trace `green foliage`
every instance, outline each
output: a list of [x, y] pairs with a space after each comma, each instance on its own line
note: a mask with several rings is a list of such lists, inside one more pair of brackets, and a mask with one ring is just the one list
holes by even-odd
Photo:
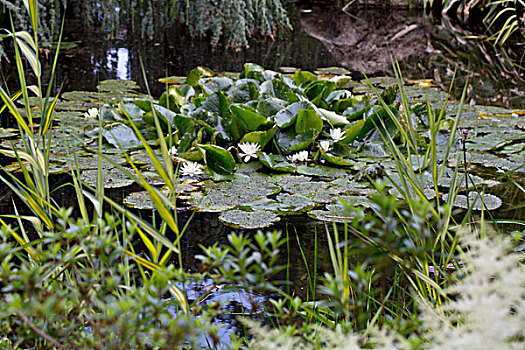
[[7, 230], [3, 227], [0, 245], [0, 302], [2, 306], [0, 313], [0, 331], [11, 343], [13, 348], [102, 348], [111, 349], [160, 347], [171, 348], [185, 344], [198, 344], [201, 336], [207, 333], [208, 328], [204, 325], [211, 315], [207, 312], [201, 313], [198, 307], [193, 311], [200, 314], [199, 320], [174, 311], [181, 306], [175, 299], [166, 298], [172, 283], [180, 278], [180, 274], [170, 265], [160, 273], [152, 274], [149, 278], [137, 280], [137, 270], [126, 250], [126, 245], [133, 240], [137, 229], [132, 225], [125, 225], [107, 213], [102, 221], [87, 222], [70, 218], [71, 210], [62, 210], [58, 216], [59, 228], [53, 232], [48, 231], [40, 232], [43, 238], [30, 244], [37, 259], [28, 259], [10, 239]]

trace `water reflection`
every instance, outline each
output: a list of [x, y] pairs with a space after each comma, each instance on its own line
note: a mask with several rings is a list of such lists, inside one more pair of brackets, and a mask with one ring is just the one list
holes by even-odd
[[[453, 95], [458, 98], [467, 79], [470, 79], [467, 102], [519, 108], [525, 107], [525, 73], [512, 64], [512, 56], [516, 59], [524, 55], [524, 44], [502, 48], [477, 40], [466, 39], [471, 33], [446, 18], [436, 25], [429, 22], [420, 9], [409, 11], [400, 10], [390, 11], [358, 8], [351, 5], [346, 13], [335, 7], [295, 7], [289, 3], [288, 10], [295, 31], [273, 41], [252, 40], [249, 48], [237, 51], [226, 50], [223, 46], [212, 47], [208, 42], [191, 37], [183, 28], [168, 28], [155, 34], [152, 40], [146, 40], [129, 28], [122, 28], [119, 32], [111, 34], [96, 28], [85, 29], [78, 20], [68, 18], [64, 41], [77, 42], [77, 46], [61, 53], [57, 73], [57, 90], [60, 83], [65, 82], [64, 91], [79, 90], [94, 90], [99, 81], [111, 78], [136, 80], [145, 89], [140, 59], [143, 60], [147, 81], [153, 95], [159, 96], [165, 88], [157, 79], [169, 75], [185, 75], [196, 66], [200, 65], [209, 67], [216, 71], [241, 71], [245, 62], [255, 62], [269, 69], [277, 70], [284, 66], [293, 66], [308, 70], [330, 66], [342, 66], [348, 68], [357, 79], [363, 74], [376, 75], [392, 74], [392, 56], [398, 60], [403, 74], [410, 78], [430, 78], [447, 91], [457, 68], [457, 75]], [[2, 70], [9, 83], [15, 83], [14, 65], [2, 65]], [[49, 73], [51, 60], [46, 66]]]

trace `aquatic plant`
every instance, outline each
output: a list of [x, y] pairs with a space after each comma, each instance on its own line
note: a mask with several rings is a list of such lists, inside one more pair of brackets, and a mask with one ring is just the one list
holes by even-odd
[[242, 161], [247, 162], [252, 158], [258, 158], [257, 153], [257, 152], [261, 150], [259, 144], [250, 142], [245, 142], [247, 143], [239, 143], [239, 147], [243, 153], [239, 153], [239, 156], [244, 160]]

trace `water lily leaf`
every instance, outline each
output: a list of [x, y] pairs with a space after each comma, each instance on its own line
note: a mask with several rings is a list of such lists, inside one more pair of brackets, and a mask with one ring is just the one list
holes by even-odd
[[294, 164], [288, 162], [284, 156], [264, 153], [265, 152], [259, 152], [259, 158], [262, 164], [268, 168], [276, 171], [287, 172], [293, 172], [296, 168]]
[[326, 206], [326, 210], [312, 210], [308, 212], [308, 216], [316, 220], [328, 222], [344, 223], [348, 223], [355, 219], [363, 216], [364, 212], [363, 207], [367, 205], [364, 205], [367, 199], [364, 197], [353, 197], [345, 196], [345, 202], [349, 204], [354, 203], [352, 206], [344, 205], [339, 201], [336, 203], [329, 204]]
[[152, 110], [153, 106], [153, 104], [151, 100], [147, 99], [136, 99], [129, 101], [134, 104], [142, 110], [146, 112], [150, 112]]
[[286, 100], [288, 95], [288, 93], [292, 92], [291, 88], [286, 83], [279, 79], [274, 79], [272, 80], [268, 80], [261, 84], [260, 89], [260, 93], [264, 95], [269, 95], [279, 99]]
[[255, 173], [263, 167], [263, 165], [259, 162], [249, 162], [247, 163], [242, 163], [237, 165], [236, 174], [251, 174]]
[[296, 172], [300, 174], [312, 176], [316, 176], [320, 177], [331, 178], [345, 177], [349, 175], [349, 173], [343, 169], [335, 168], [319, 165], [313, 167], [311, 166], [302, 165], [297, 167]]
[[251, 229], [259, 229], [268, 227], [280, 220], [279, 216], [275, 212], [271, 211], [261, 210], [251, 212], [240, 210], [230, 210], [225, 212], [224, 212], [219, 216], [219, 220], [225, 224], [229, 226], [234, 228]]
[[131, 119], [137, 119], [142, 118], [142, 117], [145, 113], [146, 112], [139, 107], [134, 103], [129, 102], [121, 104], [121, 108], [122, 110], [129, 115]]
[[222, 91], [217, 91], [206, 98], [197, 109], [191, 112], [189, 116], [204, 122], [220, 133], [221, 136], [226, 140], [230, 140], [232, 136], [232, 123], [228, 100]]
[[231, 101], [234, 103], [246, 103], [249, 101], [256, 100], [259, 96], [259, 87], [260, 83], [254, 79], [240, 79], [235, 82], [235, 86], [232, 87], [230, 91]]
[[365, 120], [358, 120], [353, 122], [349, 125], [343, 129], [344, 133], [344, 137], [343, 138], [340, 142], [345, 144], [349, 144], [351, 143], [360, 135], [365, 124]]
[[[500, 198], [494, 195], [490, 194], [486, 194], [478, 193], [474, 191], [470, 191], [468, 194], [468, 202], [466, 195], [456, 195], [454, 202], [454, 206], [466, 209], [469, 209], [469, 204], [472, 210], [489, 210], [489, 211], [497, 209], [503, 204]], [[443, 195], [443, 201], [448, 201], [448, 194]]]
[[[262, 73], [264, 70], [265, 69], [261, 66], [257, 64], [253, 63], [245, 63], [244, 66], [244, 70], [242, 74], [247, 74], [251, 72], [258, 72]], [[242, 76], [241, 77], [242, 79]]]
[[[130, 178], [123, 172], [117, 168], [111, 168], [103, 171], [101, 175], [103, 180], [103, 184], [104, 188], [119, 188], [128, 186], [134, 183], [134, 180]], [[82, 172], [80, 178], [83, 182], [91, 186], [96, 186], [97, 182], [98, 172], [98, 168], [93, 170], [87, 170]], [[133, 173], [132, 168], [127, 170]]]
[[297, 86], [299, 86], [306, 82], [317, 81], [318, 77], [314, 74], [308, 71], [295, 71], [291, 78]]
[[274, 115], [278, 112], [286, 107], [287, 101], [281, 99], [275, 98], [265, 98], [267, 99], [262, 99], [258, 101], [256, 109], [259, 114], [267, 118]]
[[238, 104], [234, 104], [230, 106], [232, 113], [232, 119], [231, 132], [234, 139], [240, 139], [245, 133], [259, 130], [262, 126], [263, 127], [269, 123], [267, 119], [262, 116], [258, 114], [250, 107], [245, 105]]
[[[123, 203], [127, 206], [131, 208], [143, 210], [154, 210], [156, 207], [148, 191], [141, 191], [139, 192], [133, 192], [128, 195], [124, 198]], [[166, 203], [171, 209], [175, 209], [175, 203]], [[167, 191], [162, 191], [166, 194], [167, 194]]]
[[[365, 122], [358, 135], [356, 136], [360, 139], [362, 139], [372, 130], [378, 128], [380, 131], [384, 130], [383, 126], [379, 120], [381, 119], [386, 126], [392, 125], [393, 123], [388, 113], [385, 108], [376, 105], [371, 108], [367, 113], [368, 115], [365, 120]], [[389, 108], [394, 115], [399, 116], [399, 112], [396, 108], [389, 106]], [[388, 133], [392, 136], [392, 132]]]
[[194, 87], [198, 86], [199, 85], [199, 81], [202, 77], [203, 78], [211, 77], [215, 75], [214, 73], [211, 69], [204, 67], [199, 66], [189, 72], [187, 77], [185, 83]]
[[310, 129], [307, 130], [302, 133], [298, 134], [293, 129], [289, 128], [290, 129], [284, 131], [280, 130], [276, 135], [279, 146], [283, 149], [288, 152], [305, 150], [309, 145], [313, 143], [315, 139], [319, 134], [316, 130]]
[[301, 213], [312, 209], [316, 206], [315, 202], [303, 195], [297, 194], [280, 193], [275, 200], [264, 197], [246, 205], [249, 208], [254, 211], [267, 210], [276, 212], [280, 215], [297, 215]]
[[336, 191], [342, 195], [345, 194], [353, 194], [357, 193], [362, 194], [368, 190], [366, 185], [361, 182], [359, 182], [352, 180], [347, 177], [340, 177], [330, 182], [329, 183], [330, 187], [336, 189]]
[[327, 110], [320, 108], [319, 109], [319, 110], [327, 121], [329, 122], [332, 127], [335, 126], [341, 126], [349, 124], [349, 122], [346, 118], [346, 117], [340, 115], [332, 111]]
[[272, 176], [272, 183], [273, 183], [278, 186], [283, 190], [287, 191], [288, 192], [292, 192], [293, 190], [288, 191], [289, 188], [293, 189], [295, 184], [301, 183], [305, 186], [307, 186], [306, 182], [307, 183], [312, 179], [310, 177], [301, 175], [291, 175], [287, 174], [285, 175], [276, 175]]
[[282, 110], [277, 113], [274, 118], [276, 123], [279, 128], [285, 128], [290, 126], [294, 124], [295, 122], [298, 111], [302, 109], [308, 109], [310, 106], [309, 102], [303, 101], [293, 103], [289, 106]]
[[328, 106], [325, 101], [328, 96], [335, 88], [335, 83], [328, 81], [314, 81], [309, 84], [306, 88], [304, 92], [308, 99], [315, 105], [319, 107], [323, 107], [327, 108]]
[[312, 109], [302, 109], [298, 111], [295, 127], [295, 132], [298, 134], [306, 133], [308, 131], [313, 130], [316, 132], [313, 134], [319, 134], [322, 130], [323, 126], [323, 122], [321, 117]]
[[355, 161], [339, 156], [337, 156], [329, 152], [324, 151], [321, 147], [320, 150], [321, 154], [325, 160], [332, 164], [342, 166], [353, 166], [355, 163]]
[[199, 147], [205, 150], [205, 159], [208, 170], [210, 170], [220, 175], [232, 175], [235, 170], [235, 161], [233, 157], [230, 152], [218, 146], [212, 145], [199, 145]]
[[258, 199], [274, 194], [280, 191], [279, 187], [271, 183], [271, 176], [257, 176], [257, 174], [252, 174], [248, 177], [237, 177], [232, 181], [217, 182], [205, 181], [205, 194], [194, 193], [189, 200], [195, 210], [209, 212], [221, 212], [239, 206], [243, 206]]
[[227, 77], [212, 77], [206, 78], [199, 79], [199, 83], [207, 94], [211, 94], [218, 91], [226, 91], [231, 88], [234, 84], [233, 80]]
[[368, 94], [368, 96], [367, 97], [362, 99], [362, 100], [355, 103], [351, 106], [345, 109], [343, 113], [344, 116], [350, 121], [361, 119], [363, 119], [363, 116], [370, 110], [372, 106], [370, 105], [371, 101], [371, 99]]
[[129, 80], [123, 80], [112, 79], [108, 80], [103, 80], [96, 88], [101, 92], [127, 92], [139, 89], [139, 87], [137, 83], [133, 81]]
[[114, 123], [104, 127], [102, 134], [105, 140], [117, 148], [123, 147], [122, 148], [127, 150], [132, 148], [141, 147], [142, 145], [141, 141], [136, 136], [131, 128], [121, 123]]
[[241, 140], [240, 143], [246, 142], [250, 142], [259, 144], [263, 149], [269, 141], [271, 141], [279, 127], [275, 126], [270, 129], [266, 131], [256, 131], [245, 134]]

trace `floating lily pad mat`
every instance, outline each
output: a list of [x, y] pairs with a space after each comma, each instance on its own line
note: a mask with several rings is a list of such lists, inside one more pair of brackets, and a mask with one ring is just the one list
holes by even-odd
[[[197, 211], [220, 213], [221, 222], [235, 227], [254, 228], [267, 227], [285, 215], [305, 215], [325, 221], [349, 219], [369, 207], [368, 197], [376, 190], [370, 181], [384, 179], [389, 193], [396, 195], [405, 187], [392, 154], [392, 146], [383, 140], [391, 140], [407, 158], [406, 171], [416, 173], [418, 186], [429, 200], [438, 192], [448, 192], [453, 184], [462, 191], [476, 187], [488, 192], [495, 182], [472, 172], [479, 167], [494, 168], [505, 173], [525, 164], [525, 113], [521, 111], [479, 106], [465, 106], [459, 124], [463, 130], [452, 130], [459, 106], [454, 100], [447, 104], [437, 133], [436, 154], [441, 175], [436, 187], [430, 159], [428, 109], [438, 116], [447, 96], [430, 81], [405, 81], [410, 112], [402, 108], [400, 91], [392, 77], [378, 77], [361, 81], [352, 80], [345, 69], [331, 67], [311, 73], [290, 68], [285, 75], [254, 64], [246, 64], [243, 72], [218, 75], [206, 68], [198, 67], [184, 77], [167, 77], [168, 88], [157, 100], [137, 92], [138, 85], [131, 81], [110, 80], [101, 82], [97, 92], [76, 91], [64, 93], [57, 103], [56, 134], [52, 134], [50, 155], [52, 163], [68, 165], [73, 157], [77, 157], [82, 180], [91, 185], [96, 184], [99, 146], [103, 154], [119, 165], [129, 164], [121, 149], [127, 150], [135, 166], [146, 176], [149, 183], [158, 187], [166, 185], [156, 171], [171, 161], [183, 180], [195, 180], [176, 193], [177, 201]], [[103, 160], [104, 187], [121, 187], [134, 183], [110, 161]], [[0, 130], [0, 144], [3, 149], [24, 149], [17, 130]], [[128, 195], [125, 202], [136, 208], [153, 208], [144, 191]], [[468, 187], [464, 180], [463, 145], [470, 161]], [[340, 198], [353, 199], [356, 210], [349, 213], [339, 202]], [[487, 193], [485, 202], [488, 208], [497, 208], [501, 203]], [[160, 141], [169, 145], [169, 157], [161, 157]], [[153, 164], [142, 142], [149, 146], [157, 158]], [[37, 101], [31, 98], [32, 113], [40, 114]], [[407, 141], [415, 144], [408, 157]], [[410, 184], [408, 196], [417, 196]], [[478, 206], [478, 199], [469, 197], [469, 201]], [[414, 135], [408, 140], [404, 139], [405, 132]], [[458, 194], [456, 206], [461, 207], [461, 198]]]

